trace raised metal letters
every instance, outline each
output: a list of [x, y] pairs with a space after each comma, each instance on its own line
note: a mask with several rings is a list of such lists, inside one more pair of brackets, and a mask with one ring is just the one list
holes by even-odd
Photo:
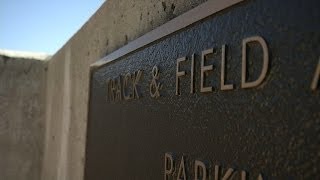
[[226, 54], [225, 50], [226, 52], [225, 48], [226, 50], [226, 45], [222, 45], [221, 62], [221, 90], [232, 90], [233, 88], [233, 84], [230, 84], [226, 85], [225, 82], [225, 60]]
[[128, 100], [132, 98], [133, 96], [133, 94], [130, 94], [129, 91], [130, 88], [129, 83], [132, 82], [131, 75], [132, 74], [128, 73], [124, 76], [123, 85], [123, 96], [125, 100]]
[[[254, 36], [243, 39], [242, 44], [242, 55], [241, 78], [241, 88], [250, 88], [255, 87], [261, 84], [266, 77], [269, 66], [269, 56], [268, 47], [265, 41], [262, 37], [258, 36]], [[112, 101], [117, 101], [134, 99], [138, 99], [140, 96], [137, 87], [142, 76], [142, 72], [140, 69], [132, 74], [128, 73], [123, 76], [120, 76], [114, 79], [107, 79], [107, 100]], [[263, 53], [263, 66], [260, 74], [257, 80], [251, 82], [247, 82], [246, 71], [247, 73], [247, 44], [254, 42], [258, 43], [262, 47]], [[213, 65], [205, 65], [205, 63], [207, 56], [213, 53], [213, 48], [201, 51], [201, 62], [200, 69], [201, 67], [200, 80], [200, 92], [212, 92], [213, 88], [212, 86], [205, 87], [205, 79], [207, 75], [208, 77], [208, 72], [213, 70]], [[235, 89], [233, 84], [225, 84], [226, 72], [226, 49], [227, 45], [223, 44], [221, 50], [221, 67], [220, 88], [222, 91]], [[151, 73], [152, 77], [149, 87], [150, 96], [154, 98], [160, 97], [160, 89], [162, 88], [162, 84], [158, 82], [159, 78], [159, 70], [157, 66], [154, 66]], [[186, 71], [180, 71], [180, 63], [185, 61], [189, 58], [185, 57], [181, 57], [176, 60], [176, 74], [175, 95], [181, 95], [180, 78], [186, 75]], [[194, 93], [195, 65], [195, 53], [191, 54], [190, 71], [190, 94]], [[311, 84], [311, 90], [316, 90], [320, 75], [320, 58]]]
[[[185, 156], [182, 156], [178, 167], [175, 167], [175, 160], [170, 153], [165, 153], [164, 170], [164, 179], [173, 179], [182, 180], [191, 179], [187, 177], [189, 177], [194, 176], [194, 180], [200, 180], [198, 179], [205, 180], [209, 179], [220, 180], [229, 180], [233, 179], [248, 180], [250, 179], [245, 170], [239, 170], [232, 168], [222, 168], [218, 165], [211, 166], [210, 163], [206, 165], [203, 161], [197, 160], [194, 161], [194, 167], [193, 172], [190, 168], [188, 172], [185, 166], [186, 162], [187, 164], [189, 163], [185, 161]], [[256, 180], [263, 180], [263, 177], [261, 173], [257, 176]], [[223, 172], [224, 171], [223, 175], [221, 172]]]
[[122, 99], [122, 93], [121, 80], [121, 76], [119, 76], [115, 82], [115, 88], [114, 86], [115, 90], [115, 95], [116, 93], [115, 97], [115, 101], [121, 101]]
[[138, 82], [139, 82], [142, 75], [142, 71], [139, 70], [133, 74], [132, 82], [133, 84], [132, 83], [133, 88], [132, 86], [133, 90], [133, 96], [136, 100], [137, 99], [139, 98], [139, 94], [137, 88]]
[[195, 54], [192, 54], [191, 61], [191, 73], [190, 88], [190, 93], [193, 94], [194, 92], [194, 75], [195, 63], [195, 59], [194, 61], [195, 57]]
[[[247, 180], [248, 178], [247, 179], [247, 175], [246, 171], [242, 170], [241, 173], [241, 180]], [[257, 180], [263, 180], [263, 178], [261, 174], [259, 174], [257, 178]]]
[[319, 83], [320, 73], [320, 59], [319, 57], [319, 61], [317, 66], [316, 69], [312, 82], [311, 86], [311, 90], [313, 90], [313, 91], [317, 89], [318, 81]]
[[186, 180], [187, 176], [186, 175], [185, 165], [184, 160], [184, 156], [182, 156], [178, 172], [177, 180]]
[[167, 153], [165, 153], [164, 169], [165, 170], [164, 173], [164, 180], [167, 180], [169, 175], [172, 174], [174, 166], [173, 162], [173, 158], [171, 154]]
[[233, 168], [229, 168], [226, 172], [222, 178], [222, 180], [226, 180], [231, 179], [232, 175], [233, 175], [234, 169]]
[[211, 49], [213, 48], [202, 51], [201, 58], [201, 81], [200, 92], [212, 92], [212, 87], [205, 87], [205, 73], [209, 72], [207, 71], [212, 71], [213, 69], [213, 65], [209, 65], [205, 66], [205, 61], [206, 57], [208, 54], [212, 54], [213, 53], [213, 49]]
[[[262, 37], [258, 36], [252, 36], [254, 37], [245, 38], [242, 42], [242, 68], [241, 87], [244, 88], [249, 88], [257, 86], [261, 84], [264, 79], [266, 75], [268, 70], [269, 58], [269, 54], [267, 45], [265, 41]], [[252, 82], [246, 82], [246, 69], [247, 51], [247, 43], [251, 43], [249, 42], [257, 42], [261, 45], [263, 52], [263, 66], [262, 71], [258, 79]]]
[[107, 92], [106, 101], [114, 101], [114, 96], [113, 91], [114, 93], [113, 85], [114, 87], [114, 81], [112, 79], [108, 79], [106, 82], [107, 86]]
[[107, 96], [106, 100], [111, 102], [124, 100], [137, 99], [140, 97], [138, 92], [138, 88], [137, 87], [142, 76], [142, 71], [139, 70], [131, 74], [129, 73], [128, 73], [123, 76], [119, 75], [117, 78], [113, 79], [108, 79], [106, 85], [107, 83]]
[[152, 80], [149, 87], [150, 87], [150, 93], [151, 97], [156, 98], [160, 97], [160, 93], [159, 91], [161, 88], [161, 84], [156, 81], [159, 79], [159, 70], [157, 66], [154, 66], [152, 70]]
[[183, 76], [185, 75], [185, 71], [179, 71], [179, 66], [180, 62], [182, 62], [186, 60], [186, 58], [184, 57], [180, 58], [177, 59], [176, 72], [176, 95], [180, 95], [179, 79], [179, 77]]
[[197, 180], [201, 177], [202, 180], [206, 180], [207, 178], [207, 170], [205, 165], [202, 161], [196, 160], [195, 161], [195, 180]]

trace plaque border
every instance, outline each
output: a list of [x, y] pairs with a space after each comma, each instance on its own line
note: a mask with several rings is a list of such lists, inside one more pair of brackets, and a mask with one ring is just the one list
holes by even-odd
[[189, 26], [209, 16], [219, 12], [227, 8], [246, 0], [209, 0], [175, 18], [160, 26], [153, 30], [134, 40], [130, 42], [126, 45], [114, 51], [108, 55], [90, 65], [90, 71], [96, 69], [113, 61], [132, 52], [142, 48], [146, 46], [155, 41], [165, 37], [179, 30]]

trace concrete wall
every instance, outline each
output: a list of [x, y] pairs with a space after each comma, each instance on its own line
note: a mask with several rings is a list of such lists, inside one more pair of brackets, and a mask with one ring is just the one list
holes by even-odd
[[44, 141], [45, 113], [45, 94], [46, 80], [47, 62], [33, 59], [27, 59], [11, 57], [0, 55], [0, 180], [39, 180], [41, 175]]

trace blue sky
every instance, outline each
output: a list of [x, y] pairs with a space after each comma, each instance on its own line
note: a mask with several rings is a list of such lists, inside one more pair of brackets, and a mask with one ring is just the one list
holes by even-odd
[[80, 29], [83, 24], [90, 18], [99, 7], [103, 4], [104, 0], [87, 0], [85, 1], [73, 0], [0, 0], [0, 49], [19, 50], [23, 51], [42, 52], [53, 54], [64, 45], [67, 40], [76, 32]]

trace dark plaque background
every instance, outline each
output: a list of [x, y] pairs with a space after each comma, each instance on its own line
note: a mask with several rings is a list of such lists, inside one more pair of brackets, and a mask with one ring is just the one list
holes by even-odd
[[[209, 17], [165, 38], [159, 40], [144, 48], [105, 65], [93, 71], [91, 81], [85, 176], [87, 180], [116, 179], [163, 179], [164, 169], [164, 152], [171, 152], [176, 155], [175, 166], [179, 165], [181, 156], [185, 155], [187, 177], [194, 179], [194, 160], [204, 160], [208, 165], [210, 175], [212, 179], [214, 164], [226, 168], [232, 167], [238, 170], [245, 170], [250, 173], [250, 178], [255, 179], [261, 171], [265, 179], [320, 179], [320, 105], [319, 90], [312, 92], [310, 87], [320, 55], [320, 5], [319, 0], [302, 1], [298, 0], [285, 1], [273, 0], [248, 0]], [[249, 89], [240, 89], [242, 39], [256, 35], [263, 37], [268, 44], [270, 59], [268, 74], [262, 85]], [[106, 102], [106, 80], [137, 71], [143, 69], [143, 77], [139, 84], [141, 97], [137, 100], [114, 102]], [[205, 63], [214, 65], [214, 71], [209, 76], [206, 85], [215, 87], [213, 93], [200, 93], [200, 52], [209, 48], [216, 48], [216, 54]], [[187, 75], [181, 78], [181, 96], [175, 96], [176, 59], [184, 56], [191, 57], [192, 53], [196, 53], [195, 84], [195, 93], [190, 95], [190, 59], [182, 63], [180, 69], [186, 71]], [[252, 46], [249, 55], [249, 80], [255, 80], [261, 71], [262, 53], [260, 46]], [[226, 66], [227, 70], [226, 84], [235, 84], [235, 89], [230, 91], [220, 91], [221, 45], [227, 44]], [[153, 65], [157, 65], [160, 71], [160, 81], [163, 85], [160, 99], [150, 98], [149, 87], [152, 77], [151, 72]]]

